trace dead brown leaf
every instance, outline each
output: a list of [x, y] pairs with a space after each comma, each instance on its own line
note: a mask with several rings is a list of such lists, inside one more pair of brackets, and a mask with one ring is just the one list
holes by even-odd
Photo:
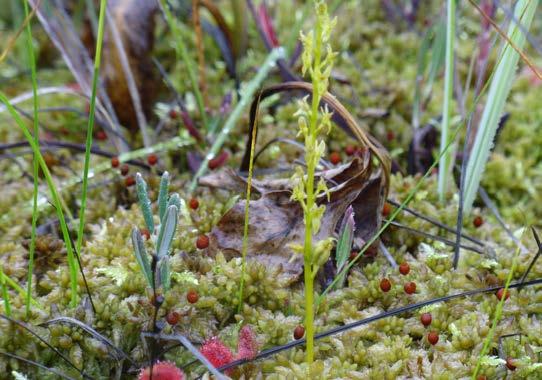
[[[304, 230], [303, 212], [298, 202], [291, 200], [292, 186], [288, 179], [271, 180], [267, 179], [261, 180], [254, 179], [252, 184], [253, 192], [260, 195], [259, 199], [250, 201], [249, 208], [248, 257], [272, 266], [281, 265], [286, 280], [296, 281], [303, 269], [303, 261], [301, 256], [297, 256], [292, 259], [293, 253], [290, 243], [303, 244]], [[326, 180], [330, 192], [329, 201], [326, 196], [319, 198], [318, 203], [327, 205], [321, 224], [321, 228], [315, 238], [315, 242], [333, 235], [349, 204], [353, 206], [356, 213], [356, 238], [360, 241], [365, 241], [374, 234], [380, 225], [380, 208], [384, 198], [385, 180], [380, 170], [371, 176], [371, 154], [367, 149], [361, 157], [357, 157], [351, 162], [336, 168], [321, 172], [317, 174]], [[221, 250], [227, 258], [241, 256], [242, 248], [245, 207], [245, 200], [239, 200], [222, 218], [211, 232], [208, 253], [214, 255]], [[244, 192], [246, 188], [246, 180], [229, 169], [200, 178], [200, 185], [232, 190], [238, 192]]]

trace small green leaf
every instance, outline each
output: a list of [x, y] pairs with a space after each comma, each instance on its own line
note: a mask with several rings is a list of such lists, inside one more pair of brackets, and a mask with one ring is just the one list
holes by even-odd
[[166, 291], [170, 289], [171, 279], [171, 272], [170, 268], [169, 257], [165, 256], [158, 262], [159, 282], [158, 286], [162, 286], [164, 291]]
[[177, 207], [179, 209], [181, 209], [181, 199], [177, 193], [173, 193], [169, 198], [169, 199], [167, 203], [167, 208], [165, 209], [169, 209], [169, 207], [173, 205]]
[[480, 363], [483, 365], [494, 367], [501, 365], [506, 363], [506, 361], [496, 356], [489, 356], [485, 355], [481, 358]]
[[122, 286], [122, 285], [128, 278], [129, 274], [125, 267], [119, 266], [108, 266], [110, 267], [98, 268], [96, 271], [105, 275], [113, 279], [115, 282], [117, 286]]
[[195, 285], [199, 285], [199, 281], [193, 273], [189, 271], [184, 271], [180, 273], [179, 272], [175, 272], [171, 274], [171, 277], [175, 282], [180, 283]]
[[167, 205], [167, 200], [169, 184], [169, 174], [166, 170], [162, 175], [161, 179], [159, 191], [158, 200], [159, 214], [160, 222], [163, 223], [163, 220]]
[[160, 227], [160, 231], [157, 243], [157, 256], [159, 260], [167, 255], [169, 251], [175, 232], [177, 226], [178, 214], [178, 207], [175, 205], [169, 205], [165, 215], [164, 222]]
[[150, 233], [154, 233], [154, 222], [151, 207], [151, 203], [148, 196], [147, 187], [146, 183], [139, 172], [136, 175], [136, 185], [138, 198], [140, 207], [144, 217], [145, 223]]
[[132, 233], [132, 242], [134, 250], [135, 255], [139, 265], [150, 287], [153, 285], [152, 280], [152, 275], [151, 268], [147, 254], [140, 231], [137, 228], [133, 228]]

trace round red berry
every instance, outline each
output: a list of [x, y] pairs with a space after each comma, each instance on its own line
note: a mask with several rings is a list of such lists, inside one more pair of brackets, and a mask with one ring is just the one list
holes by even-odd
[[115, 156], [111, 158], [111, 165], [113, 168], [117, 168], [120, 164], [119, 158]]
[[142, 229], [140, 229], [141, 234], [145, 239], [146, 240], [150, 239], [150, 233], [148, 229], [144, 228]]
[[120, 172], [122, 176], [123, 176], [127, 175], [129, 171], [129, 167], [128, 164], [122, 164], [120, 167]]
[[179, 114], [175, 109], [171, 109], [168, 114], [168, 115], [171, 119], [175, 119], [178, 118]]
[[382, 214], [385, 218], [386, 217], [391, 213], [391, 206], [388, 202], [384, 203], [382, 210]]
[[374, 243], [368, 247], [365, 251], [364, 253], [365, 257], [372, 258], [376, 257], [378, 253], [378, 245], [375, 243]]
[[416, 286], [415, 282], [408, 282], [404, 285], [404, 289], [405, 293], [410, 294], [412, 294], [416, 292]]
[[199, 249], [206, 249], [209, 245], [209, 240], [208, 236], [204, 235], [199, 235], [196, 242], [196, 247]]
[[507, 300], [510, 296], [509, 292], [507, 290], [506, 293], [504, 288], [500, 288], [496, 293], [496, 297], [497, 297], [499, 301], [501, 301], [504, 295], [505, 300]]
[[101, 141], [105, 141], [107, 138], [107, 134], [102, 130], [100, 130], [96, 132], [96, 139], [100, 140]]
[[198, 292], [192, 289], [187, 292], [187, 301], [192, 304], [197, 303], [199, 299], [199, 297]]
[[436, 345], [438, 343], [439, 337], [438, 333], [434, 332], [430, 332], [429, 334], [428, 332], [427, 338], [428, 342], [432, 345]]
[[509, 357], [506, 360], [506, 365], [509, 370], [513, 371], [517, 368], [515, 364], [515, 360], [513, 358]]
[[341, 161], [341, 157], [339, 153], [337, 152], [332, 152], [329, 157], [330, 162], [334, 165], [338, 165]]
[[355, 154], [356, 152], [356, 148], [353, 146], [349, 145], [345, 147], [345, 153], [349, 156], [351, 156]]
[[429, 313], [423, 313], [420, 318], [421, 323], [426, 327], [430, 325], [432, 321], [432, 315]]
[[474, 227], [479, 228], [484, 222], [482, 217], [481, 216], [477, 216], [473, 219], [473, 223]]
[[299, 325], [295, 327], [293, 334], [295, 340], [297, 340], [302, 339], [305, 333], [305, 328], [301, 325]]
[[407, 275], [410, 271], [410, 267], [408, 263], [404, 262], [405, 263], [400, 264], [399, 268], [399, 272], [403, 275]]
[[191, 198], [189, 202], [189, 207], [194, 210], [198, 209], [199, 205], [199, 201], [195, 198]]
[[386, 133], [386, 137], [388, 141], [391, 141], [395, 139], [395, 133], [393, 131], [389, 130]]
[[135, 178], [133, 176], [129, 176], [125, 178], [125, 185], [126, 187], [130, 187], [134, 185], [135, 185]]
[[386, 278], [385, 278], [380, 281], [380, 288], [383, 292], [387, 292], [391, 290], [391, 285], [392, 287], [390, 280]]
[[154, 166], [158, 161], [158, 158], [156, 154], [151, 154], [147, 156], [147, 161], [150, 166]]
[[180, 314], [176, 311], [170, 311], [166, 316], [166, 320], [168, 324], [172, 325], [176, 325], [178, 322], [180, 318]]

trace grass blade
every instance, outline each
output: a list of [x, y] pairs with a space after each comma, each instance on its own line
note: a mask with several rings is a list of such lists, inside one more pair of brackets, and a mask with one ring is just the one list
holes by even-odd
[[450, 186], [451, 172], [453, 165], [453, 158], [456, 150], [453, 143], [450, 148], [445, 151], [445, 147], [448, 145], [450, 137], [450, 122], [451, 104], [453, 100], [454, 57], [455, 25], [456, 4], [455, 0], [447, 0], [447, 16], [446, 39], [444, 98], [441, 128], [441, 140], [440, 151], [444, 153], [441, 157], [439, 164], [438, 177], [438, 191], [439, 199], [442, 203], [445, 199], [445, 195]]
[[[466, 180], [464, 206], [465, 214], [470, 212], [477, 192], [482, 175], [486, 165], [500, 119], [503, 112], [505, 102], [509, 94], [520, 54], [513, 48], [512, 44], [519, 49], [523, 48], [526, 38], [516, 23], [510, 23], [507, 35], [510, 40], [505, 42], [501, 58], [496, 68], [490, 85], [488, 97], [477, 132], [472, 150], [467, 165], [465, 176]], [[521, 0], [516, 3], [515, 16], [526, 29], [530, 28], [539, 0]]]
[[[38, 161], [36, 157], [33, 158], [33, 185], [31, 239], [29, 250], [28, 272], [27, 283], [27, 291], [25, 303], [25, 313], [28, 319], [30, 312], [30, 303], [32, 291], [32, 275], [33, 271], [36, 242], [36, 230], [38, 214], [38, 186], [39, 182], [38, 171]], [[38, 87], [37, 83], [36, 64], [32, 38], [31, 23], [29, 17], [29, 7], [28, 0], [23, 1], [25, 17], [28, 21], [26, 25], [26, 42], [31, 72], [32, 91], [33, 101], [33, 131], [35, 144], [39, 147], [38, 101], [37, 91]]]
[[341, 272], [341, 270], [346, 264], [351, 252], [352, 245], [355, 227], [354, 214], [351, 204], [347, 209], [341, 225], [336, 251], [337, 270], [340, 274], [335, 287], [336, 289], [344, 286], [344, 282], [346, 278], [346, 272]]
[[62, 206], [62, 200], [53, 181], [52, 177], [40, 151], [32, 136], [25, 125], [19, 114], [11, 104], [5, 94], [0, 91], [0, 102], [4, 103], [13, 119], [14, 119], [32, 148], [34, 155], [38, 159], [39, 165], [43, 173], [49, 188], [53, 202], [55, 206], [67, 252], [68, 265], [69, 269], [71, 293], [71, 300], [70, 305], [75, 308], [77, 300], [77, 264], [75, 260], [73, 248]]
[[2, 293], [2, 298], [4, 302], [4, 309], [7, 316], [10, 317], [11, 315], [11, 306], [10, 299], [6, 284], [5, 277], [3, 270], [3, 265], [0, 265], [0, 285]]
[[86, 203], [87, 199], [88, 179], [90, 160], [90, 150], [92, 145], [93, 129], [95, 117], [96, 104], [97, 84], [99, 79], [99, 75], [103, 37], [104, 31], [105, 13], [107, 0], [101, 0], [100, 5], [100, 10], [98, 30], [98, 34], [96, 44], [96, 53], [94, 63], [94, 69], [88, 121], [86, 141], [85, 159], [84, 164], [80, 214], [79, 212], [79, 225], [76, 246], [76, 250], [80, 255], [82, 245], [84, 230]]

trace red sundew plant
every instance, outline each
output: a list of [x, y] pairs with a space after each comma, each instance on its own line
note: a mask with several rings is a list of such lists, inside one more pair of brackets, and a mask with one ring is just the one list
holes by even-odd
[[140, 373], [137, 380], [185, 380], [186, 378], [184, 373], [172, 363], [165, 361], [163, 362], [158, 362], [151, 367], [144, 368]]

